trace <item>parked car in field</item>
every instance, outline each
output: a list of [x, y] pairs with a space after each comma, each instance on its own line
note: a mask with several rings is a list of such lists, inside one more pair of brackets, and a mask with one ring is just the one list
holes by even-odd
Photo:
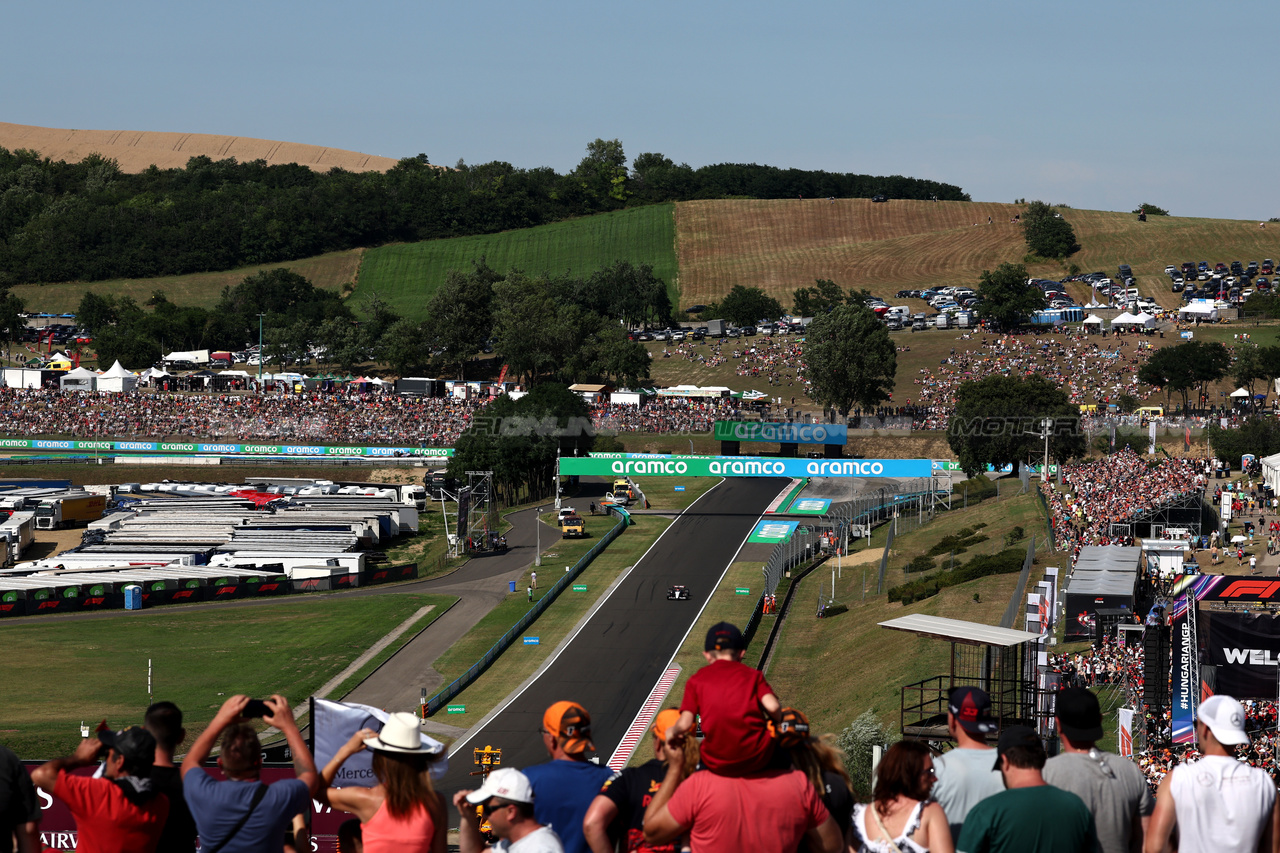
[[887, 195], [888, 194], [880, 193], [873, 196], [871, 200], [874, 203], [886, 203], [889, 199]]

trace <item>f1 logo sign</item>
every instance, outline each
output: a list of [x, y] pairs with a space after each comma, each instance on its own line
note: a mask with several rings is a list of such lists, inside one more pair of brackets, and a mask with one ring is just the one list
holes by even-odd
[[1231, 583], [1221, 594], [1221, 599], [1228, 599], [1248, 596], [1260, 599], [1270, 599], [1280, 588], [1280, 581], [1250, 580], [1239, 580]]

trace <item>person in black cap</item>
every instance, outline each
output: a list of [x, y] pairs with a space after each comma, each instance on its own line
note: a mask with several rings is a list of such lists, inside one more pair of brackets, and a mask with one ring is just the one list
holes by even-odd
[[41, 819], [40, 803], [29, 775], [16, 755], [6, 747], [0, 744], [0, 853], [13, 853], [15, 840], [21, 853], [32, 853], [41, 849], [39, 838], [39, 823]]
[[701, 757], [704, 767], [714, 773], [727, 776], [742, 776], [764, 770], [772, 755], [774, 745], [769, 725], [771, 720], [775, 729], [781, 724], [781, 704], [761, 672], [741, 662], [745, 652], [745, 642], [738, 627], [723, 621], [709, 629], [704, 646], [704, 657], [709, 664], [689, 678], [684, 691], [679, 720], [667, 729], [666, 741], [670, 748], [680, 748], [684, 736], [694, 728], [695, 716], [700, 716], [704, 739], [701, 745]]
[[990, 769], [995, 752], [986, 742], [986, 735], [996, 730], [997, 724], [992, 716], [989, 695], [981, 688], [965, 686], [953, 689], [949, 695], [947, 721], [948, 732], [956, 741], [956, 748], [934, 758], [936, 780], [931, 796], [943, 807], [954, 838], [958, 838], [967, 814], [978, 802], [1003, 790], [1003, 782], [999, 773]]
[[[155, 738], [143, 728], [134, 727], [120, 731], [101, 730], [96, 737], [84, 739], [72, 756], [51, 760], [31, 773], [35, 785], [65, 803], [76, 819], [78, 838], [77, 849], [101, 853], [153, 853], [169, 813], [169, 802], [165, 796], [154, 791], [149, 778], [156, 748]], [[92, 765], [105, 755], [102, 778], [74, 775], [71, 771]]]
[[1046, 783], [1080, 796], [1093, 815], [1102, 853], [1127, 853], [1131, 850], [1141, 849], [1145, 828], [1155, 804], [1143, 773], [1131, 760], [1096, 749], [1096, 742], [1103, 737], [1102, 714], [1097, 696], [1083, 688], [1069, 688], [1057, 694], [1056, 717], [1063, 752], [1048, 760], [1043, 772]]
[[1074, 794], [1048, 785], [1041, 774], [1047, 758], [1044, 747], [1035, 731], [1025, 726], [1009, 726], [999, 736], [995, 766], [1002, 774], [1006, 790], [982, 800], [968, 814], [955, 846], [958, 853], [1090, 853], [1098, 846], [1093, 817], [1082, 800]]

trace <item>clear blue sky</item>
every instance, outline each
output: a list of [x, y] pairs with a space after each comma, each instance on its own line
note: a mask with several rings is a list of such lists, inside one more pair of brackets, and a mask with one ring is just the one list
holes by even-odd
[[120, 6], [44, 0], [7, 9], [1, 120], [51, 127], [203, 132], [312, 143], [396, 158], [424, 152], [436, 163], [506, 161], [521, 167], [573, 168], [592, 138], [620, 138], [629, 157], [654, 150], [691, 166], [735, 162], [929, 178], [960, 185], [976, 200], [1011, 201], [1022, 196], [1089, 209], [1130, 210], [1147, 201], [1179, 215], [1257, 219], [1280, 215], [1274, 152], [1280, 144], [1274, 88], [1280, 3], [1251, 0], [1222, 4], [1037, 0], [1006, 2], [800, 0], [796, 2], [515, 2], [504, 0], [440, 3], [402, 0], [186, 3], [128, 0]]

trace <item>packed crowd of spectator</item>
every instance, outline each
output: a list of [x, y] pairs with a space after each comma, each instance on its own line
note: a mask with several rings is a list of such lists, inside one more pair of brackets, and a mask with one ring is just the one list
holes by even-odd
[[1202, 463], [1189, 459], [1163, 457], [1150, 464], [1131, 449], [1126, 448], [1097, 460], [1062, 467], [1062, 490], [1042, 485], [1050, 510], [1055, 539], [1059, 547], [1069, 548], [1075, 555], [1081, 546], [1114, 544], [1111, 524], [1126, 524], [1182, 496], [1203, 491], [1207, 482]]
[[1022, 377], [1037, 374], [1064, 388], [1073, 403], [1106, 405], [1127, 394], [1142, 401], [1156, 390], [1138, 383], [1136, 374], [1146, 360], [1150, 345], [1144, 341], [1131, 342], [1120, 338], [1100, 339], [1082, 334], [1007, 334], [996, 337], [984, 337], [978, 348], [960, 353], [953, 351], [936, 370], [924, 366], [913, 380], [918, 387], [915, 397], [904, 402], [907, 407], [914, 407], [916, 429], [945, 429], [954, 408], [956, 391], [963, 382], [996, 375]]
[[[607, 404], [594, 406], [589, 414], [597, 428], [622, 432], [662, 433], [709, 433], [717, 420], [740, 420], [744, 411], [742, 400], [733, 398], [660, 397], [638, 406], [630, 404]], [[754, 404], [748, 404], [748, 409], [755, 411], [758, 407]]]
[[351, 394], [319, 392], [259, 395], [211, 394], [62, 392], [57, 390], [0, 388], [0, 434], [11, 436], [60, 436], [81, 439], [114, 437], [163, 438], [206, 438], [221, 440], [326, 443], [403, 444], [407, 446], [450, 447], [487, 400], [401, 396], [388, 393]]

